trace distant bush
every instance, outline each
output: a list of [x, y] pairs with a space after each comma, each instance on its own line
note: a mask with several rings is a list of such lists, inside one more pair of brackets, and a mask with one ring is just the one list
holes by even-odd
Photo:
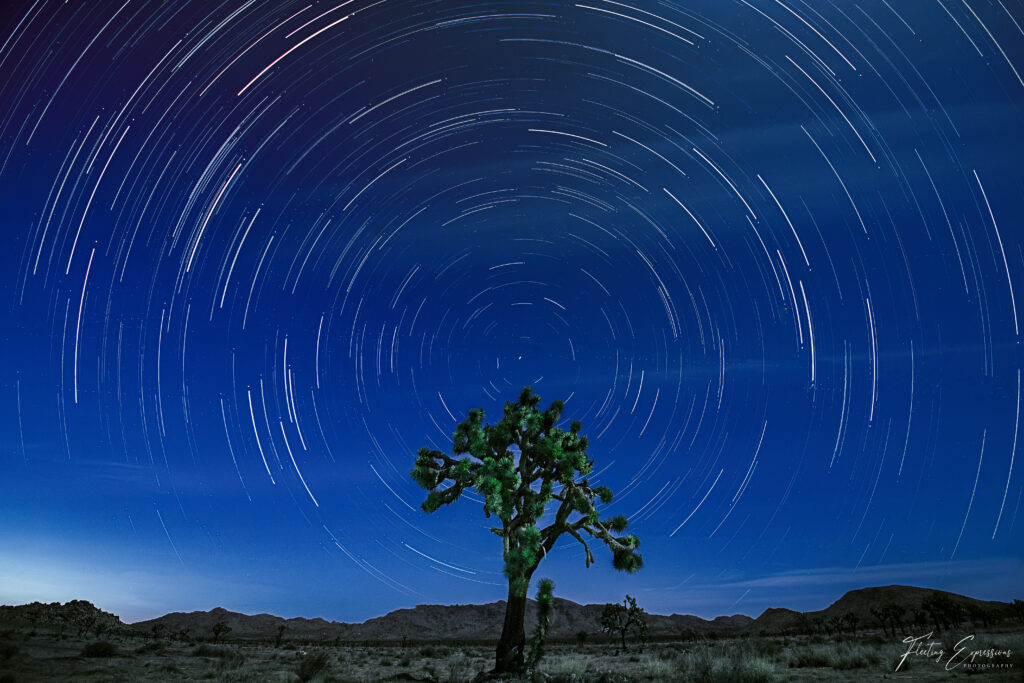
[[775, 680], [774, 663], [757, 655], [752, 644], [744, 643], [724, 652], [716, 651], [706, 645], [700, 645], [687, 651], [681, 662], [681, 679], [689, 681], [698, 681], [702, 683], [769, 683]]
[[135, 651], [136, 654], [162, 653], [166, 649], [166, 645], [162, 642], [158, 641], [151, 641], [153, 642], [148, 642], [139, 647]]
[[770, 661], [759, 658], [752, 658], [754, 659], [734, 660], [732, 670], [723, 680], [727, 680], [733, 683], [769, 683], [775, 680], [774, 671], [774, 666]]
[[831, 668], [832, 664], [832, 660], [830, 656], [824, 652], [816, 649], [805, 649], [792, 654], [789, 660], [789, 668]]
[[836, 648], [806, 648], [793, 653], [789, 659], [789, 668], [829, 668], [839, 670], [850, 670], [876, 666], [880, 664], [882, 660], [876, 649], [862, 644], [855, 645], [843, 644]]
[[330, 659], [327, 651], [320, 651], [303, 657], [296, 672], [302, 682], [310, 681], [314, 677], [328, 668], [330, 664]]
[[117, 652], [117, 646], [107, 641], [97, 641], [88, 644], [84, 647], [81, 653], [82, 657], [106, 658], [116, 656]]
[[773, 657], [781, 653], [784, 644], [775, 638], [755, 638], [750, 640], [751, 648], [759, 655], [765, 657]]
[[849, 646], [837, 652], [832, 665], [834, 669], [847, 670], [877, 666], [882, 662], [881, 657], [876, 649], [863, 646]]
[[192, 656], [199, 657], [208, 657], [217, 658], [230, 665], [239, 665], [245, 661], [245, 655], [239, 650], [229, 647], [206, 644], [202, 644], [193, 651]]

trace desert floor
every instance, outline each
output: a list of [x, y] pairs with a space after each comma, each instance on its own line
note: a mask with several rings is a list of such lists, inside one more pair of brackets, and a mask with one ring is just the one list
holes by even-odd
[[[26, 631], [0, 632], [0, 683], [43, 681], [236, 681], [271, 682], [312, 681], [323, 682], [406, 681], [469, 682], [492, 665], [493, 647], [485, 644], [304, 643], [284, 641], [278, 648], [271, 642], [181, 642], [130, 635], [108, 636], [101, 640]], [[978, 632], [970, 647], [953, 660], [910, 656], [897, 672], [895, 668], [907, 646], [876, 631], [852, 636], [753, 637], [648, 643], [641, 653], [635, 643], [629, 652], [618, 652], [614, 643], [551, 643], [537, 671], [519, 680], [556, 682], [683, 681], [746, 683], [777, 681], [947, 681], [953, 679], [987, 681], [1024, 681], [1024, 632], [1004, 628]], [[973, 669], [965, 660], [971, 649], [1011, 650], [1013, 654], [975, 657]], [[938, 637], [947, 653], [952, 652], [959, 636]]]

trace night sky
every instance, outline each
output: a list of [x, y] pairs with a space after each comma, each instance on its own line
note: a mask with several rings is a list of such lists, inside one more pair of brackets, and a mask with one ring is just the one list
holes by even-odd
[[940, 588], [989, 599], [1024, 598], [1024, 436], [1020, 426], [1024, 308], [1024, 7], [1016, 0], [698, 0], [483, 2], [400, 0], [196, 2], [4, 0], [0, 19], [0, 602], [86, 599], [129, 620], [210, 607], [355, 621], [423, 603], [483, 603], [506, 597], [500, 546], [473, 495], [428, 516], [409, 472], [420, 445], [449, 451], [455, 425], [477, 406], [493, 421], [526, 384], [548, 401], [565, 398], [564, 421], [581, 420], [599, 483], [617, 493], [606, 513], [629, 515], [646, 563], [635, 576], [616, 573], [604, 548], [589, 570], [581, 547], [569, 538], [537, 570], [555, 581], [557, 597], [605, 603], [633, 594], [649, 612], [755, 615], [768, 606], [819, 610], [851, 588], [898, 583]]

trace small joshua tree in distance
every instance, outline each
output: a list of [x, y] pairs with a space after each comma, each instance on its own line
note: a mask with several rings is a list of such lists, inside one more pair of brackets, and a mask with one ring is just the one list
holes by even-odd
[[626, 635], [630, 628], [635, 626], [643, 642], [645, 641], [647, 628], [644, 609], [638, 606], [635, 599], [627, 594], [622, 604], [616, 603], [610, 603], [606, 604], [601, 616], [601, 625], [606, 632], [617, 633], [620, 637], [623, 651], [629, 652], [626, 639]]
[[[464, 490], [473, 489], [484, 497], [483, 511], [486, 517], [496, 516], [501, 523], [490, 530], [502, 540], [505, 577], [508, 581], [508, 597], [502, 633], [496, 648], [494, 674], [523, 671], [525, 642], [524, 623], [528, 587], [534, 571], [564, 533], [582, 543], [588, 568], [594, 561], [587, 539], [602, 541], [612, 552], [614, 568], [631, 573], [642, 567], [642, 557], [636, 550], [640, 542], [635, 535], [621, 535], [629, 524], [624, 516], [600, 519], [596, 503], [610, 504], [613, 493], [607, 486], [592, 487], [586, 478], [594, 467], [587, 454], [588, 438], [580, 434], [581, 422], [573, 420], [568, 431], [555, 426], [561, 418], [565, 403], [555, 399], [544, 412], [538, 408], [541, 399], [525, 386], [516, 402], [506, 402], [502, 419], [496, 425], [484, 424], [484, 410], [472, 409], [453, 435], [453, 457], [429, 448], [420, 448], [410, 476], [429, 493], [421, 506], [427, 514], [458, 500]], [[542, 529], [537, 525], [551, 500], [558, 504], [553, 521]]]
[[216, 622], [212, 628], [215, 643], [219, 641], [219, 638], [232, 630], [223, 620]]

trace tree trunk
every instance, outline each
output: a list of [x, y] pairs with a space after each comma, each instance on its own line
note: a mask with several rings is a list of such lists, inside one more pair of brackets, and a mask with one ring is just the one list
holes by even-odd
[[524, 661], [525, 637], [524, 622], [527, 603], [526, 594], [520, 596], [514, 595], [510, 580], [510, 584], [502, 633], [496, 649], [496, 655], [494, 673], [517, 673], [523, 671]]

